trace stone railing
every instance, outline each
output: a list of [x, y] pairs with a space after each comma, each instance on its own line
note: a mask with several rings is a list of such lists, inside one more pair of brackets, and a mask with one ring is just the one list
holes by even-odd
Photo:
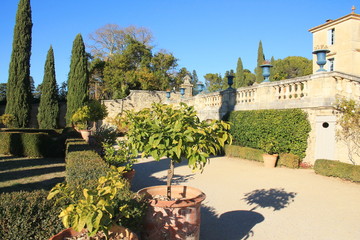
[[324, 72], [297, 78], [258, 84], [252, 86], [235, 89], [230, 88], [223, 91], [208, 93], [203, 93], [193, 96], [187, 95], [181, 96], [179, 92], [172, 92], [170, 98], [166, 98], [166, 92], [156, 91], [131, 91], [131, 93], [127, 98], [116, 100], [108, 100], [104, 101], [109, 111], [109, 116], [113, 117], [124, 110], [129, 109], [139, 110], [145, 107], [150, 107], [151, 103], [158, 102], [177, 105], [181, 102], [184, 102], [195, 107], [199, 115], [200, 119], [218, 119], [223, 117], [227, 112], [235, 110], [274, 109], [297, 108], [307, 109], [308, 108], [318, 108], [331, 107], [338, 97], [342, 97], [360, 99], [360, 77], [339, 72]]

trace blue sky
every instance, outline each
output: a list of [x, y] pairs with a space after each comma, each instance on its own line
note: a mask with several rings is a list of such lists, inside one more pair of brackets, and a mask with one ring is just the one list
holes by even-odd
[[[312, 36], [309, 29], [323, 23], [328, 19], [335, 19], [350, 13], [353, 5], [359, 8], [355, 13], [360, 13], [360, 1], [352, 0], [308, 0], [298, 1], [274, 0], [140, 0], [31, 0], [33, 25], [31, 67], [31, 75], [34, 79], [36, 85], [42, 82], [45, 59], [48, 50], [51, 44], [54, 48], [56, 75], [58, 84], [67, 80], [70, 62], [72, 43], [77, 33], [81, 33], [85, 43], [90, 42], [88, 36], [99, 28], [110, 23], [125, 27], [131, 25], [146, 27], [152, 31], [156, 46], [155, 50], [166, 49], [179, 59], [179, 68], [184, 67], [191, 71], [195, 69], [201, 82], [205, 73], [219, 73], [223, 74], [230, 69], [235, 69], [238, 58], [241, 57], [244, 67], [252, 71], [256, 67], [258, 43], [262, 41], [266, 59], [274, 58], [281, 59], [290, 56], [301, 56], [312, 59]], [[2, 0], [0, 11], [0, 84], [8, 81], [8, 72], [18, 0]]]

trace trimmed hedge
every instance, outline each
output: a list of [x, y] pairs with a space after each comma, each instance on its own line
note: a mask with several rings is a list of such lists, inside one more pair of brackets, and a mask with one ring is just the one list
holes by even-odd
[[276, 139], [280, 153], [292, 153], [304, 159], [307, 146], [307, 141], [311, 128], [306, 113], [300, 109], [286, 109], [284, 110], [264, 110], [242, 111], [235, 111], [230, 113], [229, 121], [232, 125], [230, 131], [234, 139], [233, 140], [234, 144], [252, 148], [261, 149], [261, 144], [263, 140], [272, 139]]
[[262, 154], [265, 152], [261, 150], [248, 147], [244, 147], [235, 145], [225, 145], [225, 152], [226, 156], [231, 157], [236, 157], [245, 159], [249, 160], [253, 160], [261, 162], [263, 162], [263, 159]]
[[322, 159], [319, 159], [315, 161], [314, 169], [315, 173], [326, 176], [329, 176], [336, 177], [355, 182], [360, 182], [360, 165], [354, 165], [338, 161]]
[[97, 185], [98, 178], [106, 175], [107, 171], [109, 171], [109, 166], [96, 152], [92, 150], [91, 146], [83, 140], [77, 139], [68, 139], [66, 145], [66, 175], [66, 181], [70, 188], [74, 190], [81, 195], [83, 188], [91, 188]]
[[40, 129], [4, 129], [0, 131], [0, 154], [17, 156], [34, 157], [63, 157], [65, 149], [65, 140], [70, 137], [82, 137], [73, 129], [69, 129], [65, 128], [60, 135], [60, 130]]
[[279, 166], [284, 166], [290, 168], [299, 168], [301, 161], [300, 157], [296, 155], [289, 153], [280, 153], [279, 156], [277, 164]]
[[26, 192], [17, 192], [0, 194], [0, 239], [7, 240], [19, 240], [30, 239], [39, 240], [48, 239], [60, 231], [64, 228], [62, 224], [61, 220], [58, 216], [60, 212], [60, 208], [55, 206], [55, 200], [47, 200], [48, 191], [42, 190], [36, 190], [38, 191]]
[[[226, 156], [231, 157], [236, 157], [245, 159], [249, 160], [253, 160], [261, 162], [263, 162], [263, 159], [262, 154], [265, 152], [261, 150], [248, 147], [244, 147], [235, 145], [225, 145], [225, 152]], [[293, 154], [285, 153], [280, 153], [279, 156], [277, 163], [277, 166], [284, 166], [290, 168], [298, 168], [300, 164], [301, 160], [300, 157], [297, 156]]]

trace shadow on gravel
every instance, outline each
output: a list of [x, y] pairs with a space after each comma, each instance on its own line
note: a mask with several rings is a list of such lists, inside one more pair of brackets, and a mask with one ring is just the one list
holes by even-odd
[[244, 200], [249, 206], [255, 205], [253, 209], [250, 211], [252, 211], [259, 207], [264, 208], [273, 208], [274, 211], [280, 210], [287, 207], [290, 203], [294, 201], [294, 197], [298, 194], [294, 192], [287, 192], [282, 188], [276, 189], [274, 188], [266, 190], [267, 189], [259, 189], [245, 194], [245, 198], [241, 199]]
[[232, 240], [247, 239], [254, 235], [252, 228], [257, 224], [262, 222], [265, 218], [260, 214], [256, 212], [243, 210], [233, 211], [227, 212], [220, 215], [217, 215], [212, 207], [203, 206], [201, 210], [201, 228], [200, 239], [213, 240], [217, 240], [221, 239]]
[[[136, 171], [134, 179], [132, 183], [132, 190], [137, 191], [143, 188], [152, 186], [161, 185], [166, 185], [167, 172], [164, 173], [164, 176], [160, 177], [156, 177], [152, 176], [152, 174], [169, 169], [170, 159], [161, 159], [160, 161], [142, 162], [140, 158], [139, 160], [140, 161], [133, 166]], [[187, 175], [185, 176], [176, 174], [176, 167], [187, 165], [187, 161], [183, 161], [182, 163], [175, 163], [174, 175], [173, 180], [173, 185], [178, 184], [182, 184], [188, 180], [192, 179], [194, 174]]]

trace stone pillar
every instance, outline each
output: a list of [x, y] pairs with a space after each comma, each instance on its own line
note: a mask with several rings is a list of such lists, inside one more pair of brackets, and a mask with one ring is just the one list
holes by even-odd
[[193, 84], [190, 83], [191, 78], [189, 77], [191, 76], [187, 75], [183, 78], [184, 81], [182, 85], [181, 84], [180, 88], [184, 88], [185, 90], [184, 97], [192, 97], [193, 95]]

